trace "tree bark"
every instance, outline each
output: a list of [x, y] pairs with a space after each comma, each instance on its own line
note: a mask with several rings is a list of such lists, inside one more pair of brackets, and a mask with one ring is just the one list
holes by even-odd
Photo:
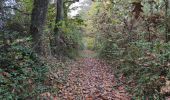
[[166, 42], [169, 42], [170, 40], [170, 12], [169, 14], [170, 8], [170, 0], [166, 0], [165, 5], [166, 5], [165, 10], [166, 10], [165, 12], [166, 20], [165, 18], [166, 22], [165, 20], [166, 26]]
[[58, 34], [59, 29], [58, 26], [59, 22], [63, 20], [64, 16], [64, 9], [63, 0], [57, 0], [56, 4], [57, 3], [56, 19], [55, 22], [55, 29], [54, 30], [55, 34]]
[[2, 39], [3, 43], [3, 50], [6, 51], [7, 51], [8, 43], [8, 39], [6, 37], [4, 32], [5, 28], [4, 29], [5, 23], [5, 19], [6, 21], [5, 15], [4, 4], [5, 0], [0, 0], [0, 33], [2, 33], [2, 38], [0, 38], [1, 41]]
[[33, 49], [35, 52], [36, 53], [43, 56], [47, 56], [49, 52], [50, 51], [48, 46], [46, 42], [47, 37], [46, 39], [44, 32], [46, 21], [47, 13], [48, 8], [49, 0], [34, 0], [34, 6], [32, 12], [31, 21], [30, 32], [32, 36], [33, 40], [33, 46], [32, 44]]
[[3, 7], [4, 3], [4, 0], [0, 0], [0, 28], [4, 27], [3, 26], [4, 20], [3, 21], [4, 17], [4, 11]]
[[0, 14], [2, 18], [3, 6], [3, 0], [0, 0]]
[[63, 1], [65, 0], [57, 0], [56, 5], [57, 6], [56, 9], [56, 17], [55, 21], [54, 36], [54, 44], [53, 42], [54, 45], [53, 50], [53, 54], [56, 55], [61, 55], [61, 52], [60, 47], [61, 49], [60, 42], [60, 36], [62, 33], [61, 29], [59, 29], [59, 26], [63, 25], [62, 24], [61, 20], [62, 21], [64, 17], [64, 10]]

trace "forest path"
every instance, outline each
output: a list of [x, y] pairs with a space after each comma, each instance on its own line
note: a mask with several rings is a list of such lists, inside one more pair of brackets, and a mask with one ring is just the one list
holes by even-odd
[[88, 55], [95, 55], [95, 52], [87, 50], [83, 51], [82, 50], [83, 55], [87, 55], [85, 57], [79, 58], [72, 64], [70, 64], [71, 70], [68, 76], [67, 84], [64, 85], [59, 92], [59, 100], [130, 100], [130, 99], [124, 89], [125, 88], [121, 86], [116, 89], [113, 88], [114, 85], [116, 85], [115, 78], [111, 70], [110, 71], [111, 68], [103, 61], [99, 59], [93, 57]]

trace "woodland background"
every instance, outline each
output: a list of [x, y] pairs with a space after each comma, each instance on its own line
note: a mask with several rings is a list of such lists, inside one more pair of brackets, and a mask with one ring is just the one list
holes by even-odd
[[[82, 56], [79, 51], [86, 49], [95, 51], [97, 53], [95, 56], [103, 60], [112, 66], [112, 70], [117, 78], [119, 85], [125, 85], [128, 92], [132, 95], [131, 97], [135, 100], [161, 100], [170, 95], [170, 83], [169, 85], [170, 74], [169, 70], [170, 66], [170, 0], [93, 0], [95, 1], [85, 0], [80, 7], [79, 13], [75, 16], [71, 16], [69, 13], [73, 10], [77, 10], [77, 7], [70, 7], [73, 3], [80, 2], [77, 0], [59, 0], [55, 1], [45, 0], [1, 0], [0, 3], [0, 99], [6, 100], [19, 99], [28, 99], [41, 97], [41, 94], [48, 92], [56, 94], [58, 90], [58, 86], [54, 86], [54, 84], [64, 83], [67, 78], [68, 68], [69, 63]], [[123, 81], [119, 79], [123, 77]]]

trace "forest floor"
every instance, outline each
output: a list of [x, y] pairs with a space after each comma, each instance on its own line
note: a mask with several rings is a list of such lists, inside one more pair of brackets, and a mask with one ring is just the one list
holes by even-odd
[[103, 61], [102, 60], [95, 57], [95, 52], [88, 50], [83, 50], [85, 51], [81, 51], [81, 55], [85, 55], [79, 58], [71, 64], [69, 66], [71, 70], [70, 71], [68, 75], [67, 82], [62, 86], [60, 88], [58, 95], [57, 100], [130, 100], [130, 96], [128, 96], [128, 94], [125, 90], [123, 86], [120, 86], [115, 89], [113, 86], [117, 85], [115, 77], [110, 67]]

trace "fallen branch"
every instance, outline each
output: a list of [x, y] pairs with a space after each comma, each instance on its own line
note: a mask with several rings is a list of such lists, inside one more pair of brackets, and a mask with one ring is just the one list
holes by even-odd
[[118, 87], [123, 85], [127, 85], [123, 83], [120, 83], [113, 86], [114, 87]]

